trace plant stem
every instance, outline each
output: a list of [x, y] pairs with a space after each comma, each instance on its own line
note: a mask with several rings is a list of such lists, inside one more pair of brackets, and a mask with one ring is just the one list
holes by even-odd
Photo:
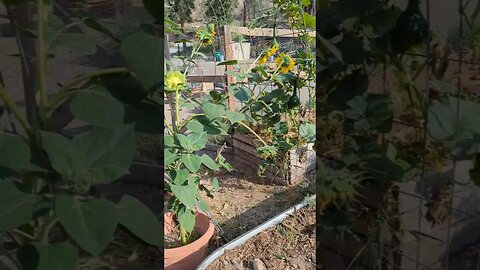
[[10, 96], [5, 88], [0, 83], [0, 97], [8, 108], [15, 116], [22, 126], [27, 133], [31, 133], [31, 127], [29, 123], [26, 119], [21, 113], [18, 107], [11, 96]]
[[[200, 42], [198, 47], [193, 49], [192, 48], [192, 52], [189, 58], [191, 60], [193, 57], [195, 53], [199, 51], [202, 45], [202, 43]], [[184, 75], [187, 76], [188, 71], [189, 67], [188, 66], [185, 68]]]
[[179, 108], [180, 96], [178, 88], [175, 92], [175, 113], [176, 113], [175, 117], [176, 121], [175, 122], [177, 127], [176, 128], [177, 132], [179, 130], [178, 126], [180, 121], [179, 111], [181, 110]]
[[48, 244], [49, 240], [49, 235], [50, 231], [54, 225], [55, 225], [58, 220], [58, 218], [52, 213], [45, 221], [41, 229], [40, 230], [40, 234], [37, 236], [41, 238], [37, 240], [41, 241], [44, 244]]
[[249, 73], [253, 68], [259, 59], [261, 58], [262, 54], [260, 54], [255, 60], [249, 68], [245, 73]]
[[255, 132], [247, 125], [241, 122], [238, 122], [238, 124], [239, 124], [246, 128], [247, 129], [255, 136], [265, 145], [263, 146], [265, 146], [269, 145]]
[[47, 18], [44, 4], [44, 0], [37, 0], [37, 36], [38, 40], [37, 51], [37, 58], [38, 60], [37, 65], [38, 87], [40, 98], [40, 106], [41, 116], [44, 117], [45, 115], [44, 111], [48, 102], [48, 99], [46, 89], [46, 82], [45, 75], [46, 61], [45, 38], [45, 34], [44, 36], [45, 29], [44, 29]]
[[82, 75], [76, 78], [72, 81], [64, 86], [61, 91], [67, 91], [69, 90], [78, 84], [82, 82], [98, 76], [108, 75], [115, 74], [127, 73], [130, 71], [126, 68], [122, 67], [118, 67], [114, 68], [111, 68], [98, 70], [93, 72]]
[[71, 90], [69, 91], [64, 91], [58, 92], [50, 98], [48, 105], [46, 107], [47, 111], [49, 111], [55, 109], [58, 104], [63, 100], [80, 92], [84, 90]]
[[205, 114], [195, 114], [191, 115], [186, 119], [182, 121], [183, 122], [179, 124], [178, 127], [179, 130], [183, 128], [184, 124], [185, 125], [191, 120], [196, 117], [201, 116], [205, 116]]
[[164, 117], [164, 123], [167, 128], [171, 133], [173, 135], [175, 133], [173, 129], [168, 123], [166, 119]]
[[78, 84], [82, 82], [99, 76], [126, 73], [130, 71], [126, 68], [119, 67], [113, 68], [98, 70], [78, 77], [64, 86], [61, 90], [50, 97], [51, 102], [45, 108], [51, 109], [55, 108], [57, 104], [65, 98], [75, 93], [72, 92], [72, 88]]
[[13, 229], [12, 232], [20, 235], [29, 239], [30, 240], [35, 240], [35, 238], [33, 236], [22, 231], [21, 230]]
[[184, 228], [180, 225], [180, 234], [182, 243], [186, 244], [185, 243], [187, 242], [187, 238], [186, 234], [187, 234]]

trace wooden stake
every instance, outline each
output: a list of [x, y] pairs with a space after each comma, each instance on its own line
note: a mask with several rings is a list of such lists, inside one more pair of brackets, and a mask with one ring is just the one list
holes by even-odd
[[[225, 61], [234, 60], [232, 48], [231, 46], [232, 42], [232, 38], [230, 26], [225, 25], [224, 28], [224, 33], [225, 55]], [[231, 111], [235, 111], [235, 99], [232, 93], [229, 93], [229, 107]], [[226, 74], [227, 82], [226, 86], [226, 91], [228, 91], [228, 86], [233, 85], [231, 84], [235, 83], [235, 79], [233, 76]], [[225, 68], [226, 71], [229, 71], [233, 70], [233, 66], [231, 65], [226, 65]]]

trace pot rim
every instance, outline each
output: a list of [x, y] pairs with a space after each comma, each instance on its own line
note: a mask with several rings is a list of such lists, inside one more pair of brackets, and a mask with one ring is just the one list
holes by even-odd
[[[177, 253], [181, 250], [188, 249], [197, 250], [201, 248], [204, 244], [209, 242], [214, 233], [214, 225], [210, 220], [206, 214], [200, 211], [196, 211], [196, 215], [201, 215], [205, 217], [208, 221], [209, 222], [207, 230], [201, 237], [189, 244], [182, 246], [174, 248], [164, 248], [164, 255], [166, 258], [168, 254], [171, 256]], [[173, 215], [173, 213], [169, 211], [164, 214], [165, 215], [169, 215], [167, 214]]]

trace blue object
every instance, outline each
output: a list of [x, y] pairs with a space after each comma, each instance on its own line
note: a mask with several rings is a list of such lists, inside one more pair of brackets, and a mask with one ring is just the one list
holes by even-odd
[[222, 60], [223, 58], [223, 54], [220, 52], [218, 51], [214, 53], [214, 57], [215, 61], [224, 61]]

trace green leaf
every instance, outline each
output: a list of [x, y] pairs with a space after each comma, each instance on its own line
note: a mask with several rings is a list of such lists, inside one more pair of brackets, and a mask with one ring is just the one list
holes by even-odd
[[187, 129], [193, 132], [200, 133], [204, 132], [204, 125], [197, 120], [195, 119], [194, 119], [190, 121], [186, 124]]
[[0, 156], [0, 167], [5, 167], [16, 171], [20, 171], [25, 168], [30, 164], [31, 154], [29, 145], [20, 136], [6, 133], [0, 131], [0, 153], [2, 153]]
[[50, 47], [53, 48], [60, 47], [64, 47], [70, 49], [72, 49], [81, 55], [92, 55], [96, 53], [97, 49], [96, 45], [96, 41], [94, 37], [89, 35], [78, 33], [62, 33], [54, 39]]
[[167, 167], [172, 164], [178, 159], [178, 155], [173, 153], [169, 150], [168, 149], [164, 149], [164, 166]]
[[[289, 130], [289, 127], [287, 122], [282, 122], [284, 121], [275, 123], [274, 128], [275, 134], [287, 135]], [[302, 133], [300, 133], [300, 136], [302, 136]], [[305, 136], [304, 138], [306, 138]], [[305, 130], [304, 131], [305, 133]]]
[[198, 156], [194, 154], [182, 154], [181, 157], [183, 163], [184, 163], [188, 170], [189, 170], [193, 173], [195, 173], [200, 169], [202, 161], [202, 159]]
[[209, 135], [228, 135], [222, 128], [216, 125], [205, 117], [202, 120], [202, 117], [198, 117], [197, 119], [193, 119], [186, 124], [187, 129], [195, 133], [205, 133]]
[[162, 21], [164, 18], [164, 8], [163, 3], [162, 1], [154, 0], [143, 0], [143, 4], [144, 6], [153, 18], [154, 18], [158, 21]]
[[343, 59], [341, 51], [336, 47], [328, 40], [319, 35], [316, 35], [317, 39], [319, 39], [321, 44], [331, 53], [340, 61], [343, 62]]
[[212, 187], [216, 190], [218, 190], [220, 187], [218, 178], [214, 177], [212, 179]]
[[205, 102], [207, 103], [203, 104], [202, 108], [206, 115], [210, 120], [214, 120], [218, 118], [219, 118], [225, 114], [225, 106], [216, 104], [209, 102]]
[[352, 109], [348, 112], [350, 116], [347, 122], [351, 125], [353, 124], [353, 129], [355, 132], [368, 130], [369, 129], [373, 129], [382, 132], [387, 132], [391, 130], [392, 125], [393, 113], [390, 107], [389, 100], [385, 95], [370, 94], [365, 97], [361, 96], [357, 96], [349, 101], [348, 104]]
[[62, 30], [63, 27], [64, 29], [65, 23], [60, 17], [59, 17], [52, 13], [48, 14], [48, 29], [51, 29], [55, 31]]
[[173, 194], [177, 197], [179, 201], [183, 204], [189, 209], [193, 209], [194, 206], [198, 195], [198, 190], [197, 190], [195, 185], [185, 185], [187, 186], [173, 185], [173, 183], [170, 187]]
[[52, 244], [38, 248], [38, 252], [40, 256], [39, 264], [37, 270], [74, 270], [78, 268], [77, 261], [78, 263], [78, 253], [76, 248], [72, 245], [68, 243], [55, 243], [57, 244]]
[[208, 168], [214, 171], [220, 170], [219, 169], [219, 167], [213, 159], [209, 156], [205, 154], [204, 153], [201, 157], [201, 162]]
[[[448, 142], [455, 144], [459, 141], [471, 137], [475, 134], [480, 134], [480, 121], [478, 121], [478, 115], [480, 115], [480, 104], [451, 97], [448, 100], [442, 103], [438, 101], [434, 101], [432, 105], [429, 107], [428, 122], [428, 130], [430, 135], [434, 140]], [[457, 117], [457, 111], [458, 113], [458, 120]]]
[[315, 29], [316, 27], [316, 21], [315, 17], [305, 12], [303, 13], [302, 14], [302, 19], [303, 23], [308, 27], [306, 28]]
[[0, 182], [0, 231], [17, 227], [32, 221], [34, 209], [34, 207], [41, 199], [40, 197], [32, 194], [28, 194], [20, 191], [12, 180], [5, 180]]
[[226, 113], [226, 117], [229, 119], [232, 124], [240, 122], [244, 120], [245, 120], [245, 115], [241, 113], [237, 112], [227, 111]]
[[299, 129], [299, 133], [300, 137], [304, 138], [308, 143], [314, 143], [316, 139], [316, 126], [313, 124], [306, 122], [304, 123], [302, 123]]
[[155, 36], [144, 33], [137, 33], [127, 37], [121, 44], [121, 53], [127, 62], [129, 67], [136, 75], [146, 89], [151, 90], [155, 90], [160, 87], [163, 77], [163, 60], [164, 56], [163, 47], [163, 40]]
[[202, 198], [199, 198], [198, 201], [198, 205], [200, 210], [204, 212], [208, 212], [210, 211], [208, 203]]
[[88, 13], [80, 11], [79, 11], [77, 12], [76, 13], [77, 17], [82, 20], [85, 24], [87, 26], [90, 28], [100, 32], [111, 38], [113, 40], [117, 42], [121, 42], [117, 34], [118, 30], [117, 28], [118, 24], [110, 23], [92, 18]]
[[390, 143], [387, 146], [386, 151], [386, 155], [390, 160], [395, 161], [397, 157], [398, 153], [398, 152], [394, 145]]
[[150, 209], [137, 199], [126, 194], [117, 205], [118, 221], [134, 234], [148, 244], [159, 247], [163, 245], [163, 226], [155, 215]]
[[187, 209], [184, 207], [183, 207], [178, 211], [177, 216], [178, 214], [178, 220], [181, 226], [189, 233], [193, 231], [195, 223], [195, 215], [192, 210]]
[[178, 135], [178, 139], [180, 143], [180, 145], [189, 151], [195, 151], [200, 150], [204, 148], [208, 140], [207, 133], [192, 133], [194, 134], [189, 134], [188, 136], [181, 134]]
[[41, 137], [42, 137], [43, 147], [47, 154], [52, 165], [55, 170], [63, 175], [68, 177], [72, 176], [74, 172], [80, 169], [84, 164], [82, 157], [76, 150], [73, 145], [68, 138], [58, 134], [49, 132], [42, 132]]
[[66, 177], [71, 178], [79, 174], [83, 174], [88, 171], [90, 175], [89, 179], [95, 184], [112, 181], [127, 173], [133, 159], [135, 138], [134, 137], [134, 129], [132, 125], [118, 127], [113, 129], [97, 129], [81, 135], [71, 141], [64, 137], [54, 133], [42, 132], [43, 147], [46, 151], [54, 169]]
[[117, 224], [117, 218], [115, 205], [109, 201], [102, 199], [94, 199], [87, 202], [83, 202], [78, 200], [72, 196], [68, 195], [60, 195], [55, 202], [55, 212], [66, 231], [76, 242], [77, 244], [92, 255], [97, 256], [107, 247], [108, 243], [114, 239], [114, 234]]
[[108, 93], [104, 87], [96, 86], [93, 90], [84, 90], [75, 95], [70, 106], [72, 112], [74, 116], [83, 121], [98, 127], [102, 127], [109, 128], [118, 126], [123, 124], [125, 113], [125, 108], [123, 104]]
[[17, 249], [16, 256], [22, 267], [22, 270], [37, 270], [39, 263], [40, 259], [40, 255], [38, 250], [37, 249], [34, 244], [29, 243], [22, 246]]
[[188, 178], [189, 174], [189, 171], [185, 169], [178, 169], [180, 170], [175, 170], [173, 173], [173, 182], [175, 185], [179, 185], [179, 186], [184, 184]]
[[248, 102], [251, 98], [251, 91], [247, 87], [238, 85], [238, 86], [229, 87], [229, 91], [233, 93], [235, 98], [242, 102]]
[[76, 138], [74, 141], [77, 156], [83, 156], [85, 167], [90, 172], [92, 182], [95, 184], [107, 182], [114, 180], [128, 173], [134, 155], [135, 141], [134, 125], [126, 125], [111, 129], [97, 129]]
[[308, 7], [306, 6], [310, 6], [311, 2], [310, 0], [302, 0], [301, 2], [303, 6]]
[[249, 74], [247, 73], [237, 71], [227, 70], [229, 71], [225, 71], [225, 74], [232, 76], [238, 81], [241, 81], [249, 77]]
[[228, 60], [230, 61], [226, 61], [218, 63], [217, 66], [230, 65], [234, 65], [238, 64], [238, 61], [236, 60]]
[[164, 138], [164, 145], [168, 147], [173, 147], [175, 146], [174, 141], [174, 140], [173, 136], [169, 135], [166, 135], [165, 133]]
[[455, 86], [449, 83], [437, 80], [433, 80], [429, 82], [429, 83], [433, 89], [439, 92], [452, 95], [456, 93], [458, 88]]

